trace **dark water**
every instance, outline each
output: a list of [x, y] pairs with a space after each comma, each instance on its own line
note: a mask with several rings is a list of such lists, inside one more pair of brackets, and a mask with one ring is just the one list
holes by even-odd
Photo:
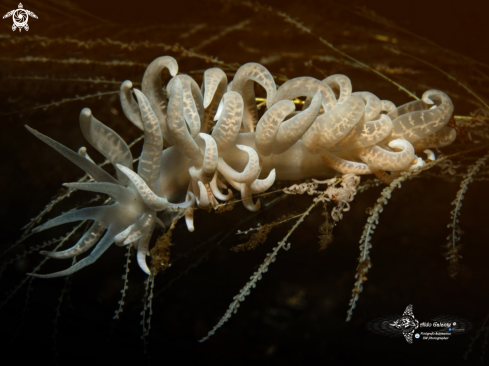
[[[368, 90], [399, 105], [412, 100], [397, 87], [326, 46], [318, 37], [322, 37], [341, 51], [375, 68], [419, 96], [429, 88], [444, 90], [453, 99], [456, 115], [467, 115], [481, 106], [478, 100], [427, 62], [449, 73], [487, 101], [489, 96], [489, 68], [476, 62], [489, 62], [484, 5], [463, 3], [440, 7], [419, 2], [402, 6], [372, 1], [368, 9], [448, 49], [450, 53], [371, 17], [371, 13], [359, 10], [360, 2], [262, 2], [252, 7], [240, 2], [181, 2], [173, 4], [83, 2], [76, 10], [63, 3], [49, 2], [23, 5], [40, 17], [29, 20], [30, 32], [11, 32], [11, 20], [3, 20], [0, 34], [1, 163], [1, 242], [6, 248], [20, 237], [20, 228], [36, 215], [66, 182], [78, 180], [82, 173], [23, 129], [25, 123], [73, 149], [86, 145], [78, 128], [78, 112], [84, 107], [91, 108], [95, 116], [132, 142], [140, 133], [123, 118], [116, 94], [52, 105], [45, 110], [36, 107], [69, 98], [116, 91], [122, 80], [140, 81], [146, 64], [160, 55], [173, 55], [178, 61], [181, 73], [189, 73], [200, 83], [204, 69], [215, 66], [224, 67], [230, 78], [240, 64], [251, 61], [263, 63], [279, 79], [307, 75], [319, 78], [338, 72], [350, 76], [355, 91]], [[345, 322], [359, 252], [358, 243], [367, 218], [366, 209], [374, 204], [382, 188], [375, 188], [357, 196], [351, 210], [333, 231], [334, 241], [326, 251], [318, 252], [319, 227], [323, 219], [318, 208], [292, 236], [290, 251], [283, 251], [231, 320], [206, 343], [197, 343], [224, 313], [232, 299], [291, 225], [273, 230], [265, 244], [253, 252], [235, 253], [228, 248], [246, 240], [233, 235], [218, 243], [235, 225], [242, 230], [275, 220], [286, 212], [302, 212], [311, 204], [310, 197], [291, 197], [253, 217], [240, 205], [227, 214], [196, 214], [196, 231], [190, 235], [184, 227], [178, 227], [173, 237], [172, 258], [179, 258], [167, 272], [157, 276], [148, 349], [153, 363], [256, 364], [463, 364], [462, 355], [488, 313], [487, 227], [488, 181], [472, 182], [463, 202], [460, 221], [464, 245], [458, 278], [450, 279], [443, 256], [452, 206], [461, 178], [454, 183], [424, 178], [404, 183], [385, 208], [373, 238], [372, 267], [351, 322]], [[141, 317], [144, 277], [133, 259], [125, 310], [117, 323], [111, 321], [122, 287], [124, 250], [114, 246], [97, 263], [74, 275], [55, 318], [65, 279], [33, 280], [28, 311], [24, 312], [27, 286], [22, 287], [0, 311], [3, 355], [14, 355], [20, 361], [52, 362], [56, 349], [58, 364], [148, 362], [143, 352]], [[444, 341], [406, 343], [402, 338], [390, 338], [369, 332], [366, 326], [372, 319], [402, 313], [409, 303], [419, 321], [427, 321], [443, 313], [474, 323], [472, 332]], [[0, 283], [1, 290], [8, 292], [17, 286], [42, 258], [35, 253], [8, 265]], [[68, 226], [32, 236], [4, 258], [66, 233]], [[52, 217], [92, 197], [78, 193], [52, 211]], [[313, 34], [300, 30], [275, 12], [262, 8], [269, 3], [305, 25]], [[68, 267], [66, 261], [49, 261], [41, 270], [44, 274]], [[458, 140], [443, 152], [448, 154], [477, 146]], [[479, 363], [483, 341], [476, 342], [468, 362]], [[461, 173], [485, 151], [471, 153], [461, 164]], [[0, 4], [4, 12], [18, 7], [14, 1]], [[388, 51], [387, 45], [426, 62]], [[216, 233], [221, 237], [198, 247]], [[101, 162], [100, 156], [90, 150], [90, 156]], [[219, 63], [213, 62], [207, 56], [218, 57]]]

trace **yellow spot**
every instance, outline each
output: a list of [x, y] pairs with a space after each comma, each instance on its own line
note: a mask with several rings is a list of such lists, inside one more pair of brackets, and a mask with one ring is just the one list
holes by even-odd
[[389, 42], [390, 41], [390, 37], [382, 35], [375, 35], [374, 38], [380, 41], [387, 42]]

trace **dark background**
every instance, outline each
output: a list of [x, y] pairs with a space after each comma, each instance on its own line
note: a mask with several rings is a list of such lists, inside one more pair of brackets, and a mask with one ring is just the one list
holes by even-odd
[[[182, 225], [174, 232], [172, 258], [179, 258], [169, 271], [156, 277], [154, 311], [148, 345], [152, 363], [229, 364], [427, 364], [463, 364], [462, 356], [488, 313], [487, 224], [488, 182], [472, 182], [464, 200], [460, 224], [465, 233], [461, 241], [465, 244], [459, 277], [450, 279], [443, 256], [452, 202], [460, 185], [460, 176], [454, 184], [434, 178], [415, 179], [403, 184], [385, 208], [373, 238], [372, 267], [351, 322], [345, 322], [359, 252], [358, 244], [367, 216], [364, 211], [375, 202], [382, 187], [360, 194], [333, 233], [334, 241], [326, 251], [318, 252], [318, 231], [323, 219], [318, 208], [291, 238], [292, 248], [287, 252], [281, 250], [275, 263], [228, 323], [203, 345], [196, 342], [219, 320], [229, 303], [290, 226], [274, 229], [266, 243], [253, 252], [233, 253], [228, 248], [246, 240], [233, 235], [220, 244], [217, 239], [199, 247], [209, 237], [277, 220], [283, 213], [304, 211], [310, 203], [310, 197], [292, 197], [253, 217], [240, 205], [227, 214], [196, 213], [196, 231], [190, 235]], [[280, 58], [264, 65], [275, 75], [290, 77], [308, 75], [320, 78], [333, 73], [349, 74], [355, 90], [368, 90], [399, 105], [412, 100], [388, 82], [349, 63], [310, 34], [304, 33], [277, 16], [277, 9], [288, 14], [348, 54], [381, 71], [419, 96], [430, 87], [446, 91], [453, 100], [456, 115], [466, 115], [480, 107], [480, 103], [453, 81], [425, 64], [385, 51], [384, 43], [374, 40], [378, 34], [399, 40], [393, 45], [448, 72], [488, 101], [488, 68], [476, 62], [489, 63], [487, 9], [484, 2], [411, 2], [407, 3], [342, 1], [260, 2], [251, 7], [239, 2], [200, 1], [196, 2], [71, 2], [22, 3], [40, 18], [29, 20], [30, 32], [11, 32], [11, 19], [0, 22], [0, 99], [1, 187], [0, 237], [5, 248], [20, 238], [20, 228], [36, 215], [64, 183], [78, 179], [82, 173], [26, 132], [22, 125], [27, 124], [75, 150], [85, 144], [77, 125], [78, 112], [89, 106], [97, 117], [131, 142], [139, 133], [121, 116], [117, 95], [65, 103], [44, 109], [35, 107], [63, 99], [116, 90], [121, 80], [140, 81], [145, 66], [108, 66], [110, 61], [133, 62], [143, 65], [166, 53], [177, 58], [181, 72], [200, 71], [216, 65], [184, 54], [228, 27], [250, 18], [244, 29], [232, 32], [195, 52], [211, 55], [233, 67], [251, 61], [258, 62], [274, 55]], [[5, 358], [14, 356], [21, 362], [50, 362], [55, 358], [59, 364], [148, 362], [140, 336], [144, 277], [133, 259], [126, 309], [117, 323], [110, 320], [120, 298], [125, 251], [114, 246], [97, 263], [75, 275], [56, 315], [65, 279], [34, 280], [28, 308], [25, 312], [26, 286], [22, 287], [0, 311], [2, 346]], [[406, 343], [403, 338], [389, 338], [369, 332], [366, 325], [375, 318], [402, 313], [410, 303], [418, 320], [428, 321], [441, 313], [463, 318], [475, 326], [469, 333], [444, 341]], [[42, 258], [35, 253], [9, 264], [0, 282], [1, 291], [9, 293]], [[10, 260], [16, 254], [70, 229], [64, 227], [34, 236], [1, 259]], [[80, 193], [52, 212], [52, 217], [92, 197]], [[391, 21], [391, 25], [359, 16], [359, 5]], [[479, 365], [484, 335], [474, 346], [468, 362]], [[476, 152], [461, 160], [460, 174], [485, 152]], [[50, 261], [40, 272], [46, 273], [65, 268], [69, 263]], [[475, 147], [457, 140], [445, 153]], [[79, 81], [98, 77], [114, 81], [114, 85]], [[408, 30], [453, 52], [447, 52], [396, 27]], [[17, 7], [15, 1], [3, 1], [0, 8], [4, 13]], [[139, 46], [128, 47], [102, 43], [108, 38], [126, 45], [134, 41]], [[198, 24], [207, 25], [189, 36], [182, 37]], [[66, 62], [75, 59], [92, 60], [89, 64]], [[337, 61], [322, 61], [317, 56], [335, 57]], [[80, 45], [62, 41], [66, 37], [80, 41]], [[24, 59], [29, 56], [46, 59], [34, 62]], [[418, 72], [394, 72], [395, 67]], [[192, 74], [200, 84], [202, 72]], [[82, 46], [98, 39], [96, 46]], [[229, 79], [236, 69], [228, 67]], [[270, 4], [275, 10], [263, 10]]]

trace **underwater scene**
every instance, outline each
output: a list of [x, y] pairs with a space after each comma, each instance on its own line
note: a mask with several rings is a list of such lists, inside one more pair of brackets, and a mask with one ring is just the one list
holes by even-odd
[[417, 1], [404, 5], [383, 1], [256, 1], [108, 2], [52, 0], [20, 3], [8, 0], [0, 2], [0, 117], [1, 125], [0, 330], [3, 354], [23, 364], [31, 361], [73, 365], [93, 363], [272, 365], [413, 365], [488, 364], [489, 322], [488, 214], [489, 194], [489, 30], [483, 25], [487, 10], [480, 2], [441, 5]]

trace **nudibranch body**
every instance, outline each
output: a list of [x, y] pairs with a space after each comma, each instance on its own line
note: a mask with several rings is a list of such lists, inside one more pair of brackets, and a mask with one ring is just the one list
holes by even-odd
[[[77, 153], [29, 127], [31, 132], [86, 172], [91, 178], [90, 182], [64, 184], [71, 188], [107, 194], [111, 198], [106, 206], [84, 208], [61, 215], [36, 228], [37, 232], [65, 223], [83, 220], [94, 220], [92, 226], [72, 248], [61, 252], [40, 252], [52, 258], [71, 258], [95, 247], [90, 254], [66, 270], [46, 275], [30, 274], [37, 277], [49, 278], [69, 275], [97, 260], [111, 244], [134, 245], [139, 265], [148, 275], [152, 273], [146, 264], [149, 242], [156, 224], [163, 226], [174, 218], [184, 216], [189, 230], [194, 232], [193, 213], [196, 207], [207, 209], [232, 198], [233, 194], [226, 183], [238, 191], [246, 208], [251, 211], [260, 210], [260, 200], [253, 201], [253, 195], [267, 191], [278, 180], [332, 177], [336, 174], [374, 174], [387, 184], [402, 172], [425, 164], [417, 154], [424, 151], [432, 157], [430, 149], [449, 145], [456, 137], [455, 131], [446, 125], [453, 112], [452, 102], [445, 93], [435, 90], [426, 90], [421, 99], [397, 107], [390, 101], [381, 99], [369, 92], [352, 92], [351, 80], [344, 75], [332, 75], [321, 81], [310, 77], [301, 77], [289, 80], [277, 89], [273, 77], [265, 67], [256, 63], [248, 63], [239, 68], [233, 80], [228, 83], [226, 74], [216, 67], [205, 71], [201, 88], [190, 76], [179, 74], [176, 60], [168, 56], [155, 59], [146, 69], [142, 82], [142, 90], [133, 89], [130, 81], [123, 82], [120, 89], [121, 106], [126, 117], [144, 132], [144, 143], [136, 172], [133, 166], [133, 158], [129, 147], [117, 133], [96, 119], [87, 107], [80, 112], [80, 124], [84, 137], [115, 166], [116, 179], [94, 163], [82, 148]], [[266, 111], [259, 119], [254, 90], [255, 82], [266, 90]], [[165, 88], [161, 83], [161, 73], [166, 67], [173, 76]], [[297, 97], [306, 97], [301, 111], [295, 109]]]

